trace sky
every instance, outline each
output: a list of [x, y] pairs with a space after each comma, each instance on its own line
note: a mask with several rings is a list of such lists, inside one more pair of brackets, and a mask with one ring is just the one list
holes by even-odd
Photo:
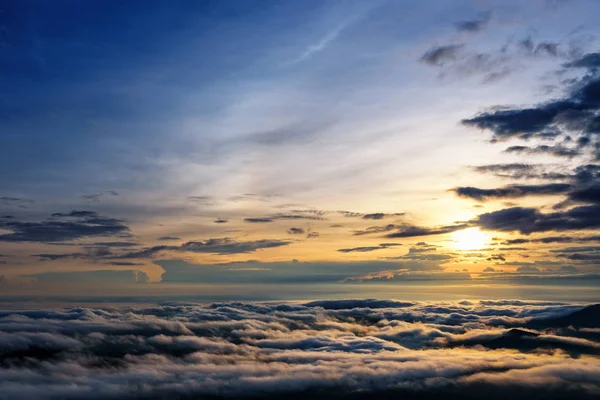
[[[293, 287], [295, 299], [336, 291], [343, 297], [353, 289], [394, 294], [394, 285], [435, 288], [452, 286], [456, 295], [477, 294], [481, 285], [502, 285], [501, 297], [510, 297], [510, 289], [545, 285], [581, 287], [558, 295], [563, 299], [593, 299], [600, 282], [600, 27], [600, 2], [590, 0], [502, 1], [482, 0], [390, 1], [111, 1], [0, 1], [0, 292], [8, 296], [76, 294], [102, 296], [212, 293], [217, 297], [289, 297], [282, 288]], [[520, 289], [521, 297], [544, 297], [533, 289]]]

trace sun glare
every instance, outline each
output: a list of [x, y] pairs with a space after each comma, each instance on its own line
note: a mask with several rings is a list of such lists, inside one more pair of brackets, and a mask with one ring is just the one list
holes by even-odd
[[472, 250], [484, 248], [487, 245], [488, 239], [487, 235], [476, 228], [469, 228], [464, 230], [458, 231], [453, 233], [452, 236], [454, 240], [454, 247], [459, 250]]

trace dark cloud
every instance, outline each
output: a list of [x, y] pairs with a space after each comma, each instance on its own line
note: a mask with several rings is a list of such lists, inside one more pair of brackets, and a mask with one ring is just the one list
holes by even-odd
[[28, 222], [12, 220], [0, 220], [0, 227], [12, 232], [0, 235], [0, 241], [15, 242], [53, 242], [68, 241], [91, 237], [113, 236], [124, 237], [130, 236], [129, 227], [121, 220], [102, 216], [92, 211], [73, 211], [67, 214], [61, 213], [56, 213], [52, 214], [53, 218], [37, 222]]
[[293, 227], [286, 231], [290, 234], [303, 234], [305, 233], [304, 229], [300, 228]]
[[563, 212], [543, 213], [534, 208], [530, 208], [514, 207], [480, 215], [472, 222], [484, 229], [502, 231], [518, 231], [524, 234], [528, 234], [536, 232], [559, 231], [579, 230], [588, 229], [595, 229], [600, 227], [600, 206], [598, 205], [576, 207]]
[[0, 196], [0, 203], [1, 203], [8, 206], [16, 206], [22, 208], [27, 208], [28, 205], [34, 203], [34, 201], [33, 200], [17, 197], [4, 196]]
[[109, 191], [90, 194], [82, 195], [81, 198], [88, 201], [94, 202], [98, 201], [103, 197], [107, 195], [116, 196], [120, 195], [119, 194], [118, 192], [113, 190], [109, 190]]
[[535, 147], [523, 146], [512, 146], [508, 147], [505, 151], [507, 153], [525, 154], [532, 155], [542, 155], [546, 154], [558, 157], [572, 158], [578, 156], [582, 154], [580, 149], [567, 148], [561, 145], [540, 145]]
[[180, 246], [160, 245], [149, 247], [140, 250], [128, 252], [122, 254], [111, 256], [111, 258], [129, 259], [140, 258], [151, 258], [163, 251], [176, 251], [180, 250]]
[[221, 224], [225, 223], [228, 223], [229, 221], [225, 219], [218, 218], [218, 219], [213, 222], [216, 223]]
[[386, 232], [396, 229], [400, 227], [399, 225], [391, 224], [386, 224], [388, 225], [380, 226], [375, 226], [369, 227], [364, 230], [360, 230], [356, 231], [353, 232], [353, 235], [358, 236], [362, 235], [379, 233]]
[[[422, 63], [436, 68], [440, 71], [439, 78], [456, 77], [470, 79], [477, 77], [481, 78], [483, 83], [489, 83], [497, 81], [522, 68], [525, 61], [530, 61], [552, 58], [565, 58], [573, 48], [549, 41], [537, 41], [530, 36], [516, 42], [511, 38], [494, 48], [489, 48], [485, 51], [472, 47], [468, 44], [459, 44], [455, 43], [433, 47], [426, 51], [420, 59]], [[476, 19], [463, 21], [456, 24], [457, 30], [461, 33], [472, 33], [483, 30], [489, 21], [491, 15], [487, 13]]]
[[488, 165], [476, 166], [472, 167], [476, 172], [483, 173], [506, 174], [512, 174], [510, 175], [512, 178], [514, 173], [518, 173], [524, 175], [530, 173], [536, 169], [536, 166], [531, 164], [517, 163], [510, 163], [508, 164], [492, 164]]
[[[600, 104], [600, 77], [595, 69], [594, 61], [598, 56], [588, 54], [582, 58], [567, 64], [567, 68], [584, 67], [588, 68], [589, 73], [578, 79], [571, 80], [564, 97], [531, 107], [507, 108], [497, 108], [461, 122], [465, 125], [475, 127], [492, 132], [492, 139], [496, 141], [516, 137], [523, 139], [536, 138], [542, 140], [554, 139], [561, 136], [566, 142], [575, 138], [580, 147], [575, 148], [567, 148], [560, 144], [552, 145], [540, 145], [536, 147], [520, 146], [509, 147], [506, 151], [531, 154], [549, 154], [565, 157], [574, 157], [580, 154], [587, 148], [593, 149], [592, 143], [598, 143], [594, 135], [599, 132]], [[521, 44], [531, 52], [555, 53], [555, 47], [548, 43], [542, 43], [536, 47], [529, 41], [525, 41]]]
[[227, 254], [236, 254], [251, 253], [261, 249], [271, 248], [285, 246], [291, 244], [291, 241], [262, 239], [251, 241], [244, 241], [240, 242], [230, 238], [213, 238], [203, 241], [191, 241], [184, 243], [179, 246], [156, 246], [136, 252], [127, 253], [119, 256], [119, 258], [146, 258], [151, 257], [162, 251], [178, 251], [200, 253], [208, 253], [224, 255]]
[[538, 179], [547, 181], [564, 180], [571, 180], [575, 178], [573, 175], [560, 172], [549, 172], [544, 169], [545, 165], [537, 164], [510, 163], [508, 164], [492, 164], [472, 167], [474, 171], [480, 173], [493, 174], [497, 177], [515, 179]]
[[587, 187], [575, 190], [568, 195], [569, 200], [574, 202], [591, 203], [600, 203], [600, 182]]
[[246, 218], [245, 217], [244, 222], [251, 223], [270, 223], [274, 221], [272, 218]]
[[560, 249], [550, 250], [552, 252], [566, 253], [583, 252], [596, 252], [596, 251], [600, 252], [600, 246], [578, 246], [576, 247], [569, 247]]
[[502, 244], [509, 245], [515, 244], [534, 243], [542, 243], [546, 244], [555, 243], [577, 243], [596, 242], [600, 242], [600, 235], [594, 235], [590, 236], [560, 236], [546, 237], [531, 239], [525, 238], [511, 239], [503, 241]]
[[487, 261], [499, 261], [503, 262], [506, 261], [506, 260], [503, 254], [492, 254], [491, 256], [487, 258]]
[[181, 239], [180, 237], [172, 236], [160, 236], [162, 237], [158, 237], [157, 240], [168, 241], [182, 240]]
[[119, 261], [112, 261], [105, 264], [116, 266], [136, 266], [143, 265], [145, 264], [137, 262]]
[[54, 213], [50, 215], [53, 217], [72, 217], [79, 218], [96, 217], [99, 215], [95, 212], [91, 211], [78, 211], [74, 210], [69, 213]]
[[600, 178], [600, 165], [590, 164], [581, 165], [576, 167], [575, 172], [575, 180], [580, 183], [592, 183]]
[[192, 241], [186, 242], [180, 245], [159, 245], [145, 248], [138, 250], [114, 253], [108, 246], [85, 246], [81, 252], [65, 253], [43, 253], [31, 255], [44, 260], [51, 261], [65, 259], [85, 259], [93, 261], [152, 258], [163, 252], [175, 252], [208, 253], [222, 255], [251, 253], [263, 249], [285, 246], [293, 243], [289, 241], [264, 239], [252, 241], [244, 241], [240, 242], [230, 238], [214, 238], [203, 241]]
[[488, 24], [491, 18], [491, 14], [492, 13], [488, 12], [481, 15], [480, 17], [470, 20], [461, 21], [455, 24], [457, 31], [462, 32], [473, 33], [482, 31]]
[[449, 62], [456, 60], [464, 45], [460, 44], [454, 45], [449, 45], [433, 47], [423, 54], [420, 61], [431, 66], [440, 67]]
[[359, 247], [349, 248], [339, 249], [336, 251], [344, 253], [357, 252], [369, 252], [377, 250], [386, 249], [392, 247], [399, 246], [402, 244], [392, 243], [382, 243], [377, 246], [371, 246]]
[[343, 211], [337, 211], [345, 217], [351, 218], [354, 217], [358, 218], [362, 218], [365, 214], [357, 212], [347, 211]]
[[49, 260], [51, 261], [63, 259], [85, 259], [94, 260], [113, 257], [115, 256], [114, 254], [108, 246], [85, 246], [82, 252], [66, 253], [60, 253], [56, 254], [52, 253], [47, 253], [35, 254], [31, 256], [40, 258], [40, 260]]
[[133, 247], [138, 246], [141, 244], [134, 242], [116, 241], [112, 241], [110, 242], [96, 242], [88, 244], [86, 244], [86, 246], [99, 247], [99, 246], [112, 247]]
[[450, 233], [459, 230], [467, 228], [470, 225], [466, 224], [457, 224], [455, 225], [451, 225], [438, 227], [434, 228], [430, 228], [414, 226], [401, 227], [398, 231], [385, 235], [385, 237], [390, 238], [400, 238], [417, 237], [435, 235]]
[[361, 219], [365, 219], [378, 220], [383, 219], [387, 217], [393, 217], [402, 216], [406, 214], [404, 213], [394, 213], [390, 214], [384, 213], [373, 213], [369, 214], [364, 214]]
[[524, 51], [527, 55], [534, 56], [546, 55], [548, 56], [557, 57], [559, 52], [559, 44], [554, 42], [544, 41], [536, 43], [531, 36], [527, 36], [527, 37], [519, 41], [518, 43], [522, 51]]
[[600, 253], [577, 253], [569, 252], [571, 253], [563, 254], [558, 254], [557, 257], [575, 261], [592, 261], [596, 262], [600, 261]]
[[565, 64], [565, 67], [570, 68], [582, 68], [586, 69], [593, 70], [600, 67], [600, 53], [590, 53], [585, 55], [580, 58], [573, 61]]
[[307, 239], [311, 239], [316, 238], [320, 236], [320, 233], [318, 232], [308, 232], [306, 236]]
[[440, 253], [437, 252], [437, 246], [429, 245], [423, 242], [419, 242], [414, 246], [410, 248], [407, 254], [400, 256], [390, 257], [386, 257], [386, 259], [393, 260], [402, 260], [425, 261], [446, 261], [451, 259], [454, 257], [450, 254]]
[[459, 187], [452, 189], [458, 196], [474, 199], [480, 201], [485, 201], [490, 199], [507, 198], [519, 198], [527, 196], [538, 196], [563, 194], [572, 189], [572, 185], [568, 184], [554, 183], [549, 184], [531, 185], [511, 185], [500, 188], [488, 189], [482, 189], [474, 187]]
[[41, 253], [39, 254], [33, 254], [32, 257], [37, 257], [41, 260], [47, 260], [52, 261], [64, 259], [70, 259], [87, 258], [90, 256], [86, 253], [64, 253], [60, 254], [48, 253]]

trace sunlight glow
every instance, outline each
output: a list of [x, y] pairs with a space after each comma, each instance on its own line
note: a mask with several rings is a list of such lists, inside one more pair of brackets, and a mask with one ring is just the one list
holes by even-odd
[[474, 250], [484, 248], [487, 244], [489, 239], [487, 235], [476, 228], [470, 228], [452, 233], [454, 241], [454, 247], [459, 250]]

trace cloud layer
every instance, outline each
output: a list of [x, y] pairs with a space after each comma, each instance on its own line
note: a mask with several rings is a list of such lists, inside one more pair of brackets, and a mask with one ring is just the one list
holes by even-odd
[[116, 308], [83, 308], [0, 312], [0, 399], [20, 399], [248, 398], [310, 395], [316, 398], [375, 396], [388, 394], [420, 398], [445, 394], [450, 397], [474, 398], [485, 391], [524, 399], [533, 392], [553, 399], [568, 395], [574, 398], [592, 398], [600, 393], [600, 368], [597, 308], [549, 302], [534, 303], [519, 301], [464, 301], [457, 303], [421, 303], [374, 300], [322, 300], [308, 303], [218, 303], [209, 305], [179, 304]]

